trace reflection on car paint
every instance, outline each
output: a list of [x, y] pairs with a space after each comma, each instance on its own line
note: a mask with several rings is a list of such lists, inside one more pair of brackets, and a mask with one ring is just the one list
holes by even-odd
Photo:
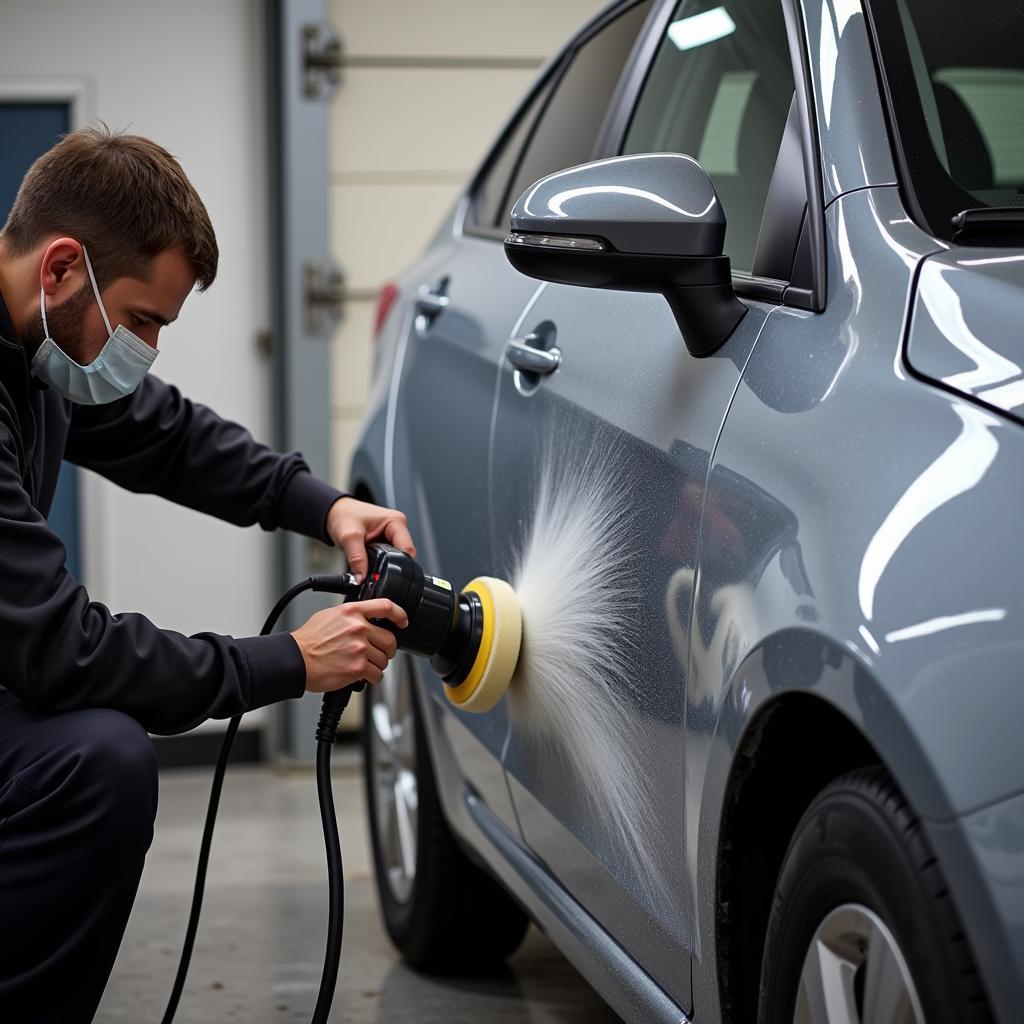
[[929, 516], [948, 502], [978, 485], [998, 454], [998, 443], [990, 428], [998, 423], [993, 416], [968, 406], [953, 406], [953, 412], [962, 420], [963, 430], [907, 488], [889, 511], [865, 549], [859, 575], [858, 590], [861, 611], [868, 622], [873, 618], [876, 589], [891, 560], [913, 531]]
[[922, 266], [907, 347], [907, 360], [918, 373], [1007, 413], [1024, 419], [1024, 367], [1019, 334], [1005, 331], [1005, 323], [1017, 315], [1024, 276], [1024, 257], [1011, 255], [970, 257], [953, 253], [941, 253], [927, 260]]

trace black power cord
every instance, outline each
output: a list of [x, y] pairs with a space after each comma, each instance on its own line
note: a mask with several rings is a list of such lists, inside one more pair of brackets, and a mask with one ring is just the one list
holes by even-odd
[[318, 797], [328, 865], [328, 933], [320, 988], [311, 1024], [327, 1024], [336, 985], [341, 953], [344, 912], [344, 887], [342, 858], [330, 771], [330, 759], [340, 719], [354, 690], [363, 688], [363, 682], [353, 686], [324, 695], [321, 713], [316, 733], [317, 742], [316, 771]]
[[[344, 907], [343, 868], [330, 771], [330, 758], [340, 719], [354, 690], [364, 688], [361, 682], [342, 690], [325, 693], [316, 734], [317, 742], [316, 774], [318, 794], [328, 865], [329, 891], [329, 916], [327, 945], [319, 994], [311, 1024], [327, 1024], [336, 984], [341, 954]], [[172, 1024], [185, 984], [201, 913], [207, 869], [221, 791], [233, 744], [243, 715], [231, 717], [222, 745], [214, 773], [197, 867], [192, 904], [180, 961], [171, 994], [161, 1024]], [[301, 593], [311, 591], [344, 594], [347, 600], [358, 593], [359, 586], [351, 574], [313, 576], [290, 588], [277, 602], [260, 632], [261, 636], [271, 633], [285, 607]]]

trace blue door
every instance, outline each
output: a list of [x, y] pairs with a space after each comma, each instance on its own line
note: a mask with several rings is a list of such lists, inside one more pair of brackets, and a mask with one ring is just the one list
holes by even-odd
[[[1, 101], [0, 106], [0, 138], [5, 139], [0, 155], [0, 222], [5, 221], [12, 205], [23, 176], [33, 161], [52, 146], [70, 128], [70, 111], [68, 102]], [[64, 541], [68, 554], [68, 570], [80, 579], [80, 549], [78, 487], [77, 471], [66, 462], [62, 467], [49, 519], [50, 526]]]

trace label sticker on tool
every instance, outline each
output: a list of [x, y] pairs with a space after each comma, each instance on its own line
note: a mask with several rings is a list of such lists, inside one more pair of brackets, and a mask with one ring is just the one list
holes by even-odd
[[439, 578], [433, 577], [427, 577], [437, 586], [446, 590], [451, 591], [453, 586], [447, 581]]

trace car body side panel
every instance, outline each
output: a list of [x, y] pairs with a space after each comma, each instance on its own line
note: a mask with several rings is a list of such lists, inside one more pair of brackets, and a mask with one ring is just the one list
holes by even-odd
[[809, 57], [819, 140], [825, 205], [844, 192], [875, 185], [895, 184], [897, 179], [878, 90], [875, 67], [865, 14], [859, 0], [802, 0], [801, 8]]
[[[550, 724], [528, 720], [547, 709], [542, 699], [524, 690], [523, 719], [513, 717], [505, 762], [523, 836], [560, 882], [631, 952], [678, 1003], [689, 1006], [689, 972], [683, 968], [693, 941], [691, 897], [685, 887], [683, 819], [683, 723], [690, 592], [696, 561], [697, 527], [710, 454], [747, 355], [771, 306], [754, 303], [728, 342], [712, 357], [698, 360], [687, 351], [667, 303], [661, 296], [548, 285], [525, 317], [518, 334], [553, 325], [562, 366], [529, 397], [517, 391], [510, 366], [501, 372], [492, 461], [494, 562], [513, 567], [524, 535], [534, 522], [539, 481], [546, 478], [550, 493], [569, 487], [576, 508], [587, 509], [595, 524], [574, 521], [574, 510], [545, 529], [589, 537], [579, 558], [594, 558], [602, 539], [595, 531], [620, 506], [630, 557], [618, 550], [600, 567], [630, 609], [629, 633], [612, 641], [630, 654], [629, 677], [612, 731], [638, 730], [637, 751], [606, 732], [581, 732], [603, 752], [601, 763], [582, 768], [563, 752], [577, 738], [557, 731], [586, 729], [580, 708], [569, 723], [554, 721], [547, 745], [536, 738]], [[658, 895], [653, 894], [642, 863], [616, 840], [614, 777], [619, 771], [642, 777], [653, 802], [657, 833], [644, 838], [660, 862]], [[579, 571], [573, 564], [550, 564], [550, 593], [558, 596], [560, 575]], [[582, 493], [600, 485], [608, 500], [593, 509]], [[563, 637], [565, 660], [574, 659], [573, 644], [590, 638], [570, 633]], [[588, 466], [582, 482], [575, 476], [582, 459]], [[530, 687], [545, 687], [541, 674], [528, 680]], [[600, 688], [601, 681], [580, 680], [578, 686]]]
[[493, 815], [492, 810], [481, 802], [467, 785], [462, 769], [448, 744], [438, 741], [450, 716], [421, 686], [417, 695], [424, 710], [433, 759], [433, 768], [446, 820], [474, 861], [483, 865], [528, 912], [534, 921], [623, 1020], [644, 1024], [687, 1024], [688, 1016], [654, 981], [643, 966], [573, 899], [517, 836]]
[[[418, 545], [418, 556], [427, 571], [450, 581], [457, 592], [475, 576], [493, 574], [487, 518], [487, 475], [489, 430], [494, 399], [494, 372], [515, 318], [538, 285], [520, 275], [507, 264], [500, 243], [457, 234], [440, 263], [433, 264], [425, 287], [444, 292], [449, 305], [428, 322], [414, 312], [409, 326], [404, 356], [392, 386], [393, 426], [394, 501], [407, 515]], [[485, 716], [454, 711], [444, 694], [444, 685], [427, 663], [416, 664], [416, 673], [431, 696], [451, 711], [443, 720], [444, 736], [476, 791], [507, 826], [516, 827], [500, 758], [508, 730], [507, 714], [502, 706]]]
[[[901, 355], [917, 266], [939, 246], [909, 220], [894, 187], [845, 194], [827, 210], [829, 302], [822, 315], [780, 308], [771, 314], [751, 355], [715, 452], [702, 522], [687, 712], [687, 773], [703, 804], [688, 806], [688, 827], [700, 840], [689, 848], [698, 904], [697, 1012], [717, 1008], [714, 974], [714, 870], [722, 805], [733, 754], [747, 726], [767, 701], [797, 690], [816, 694], [834, 705], [868, 737], [918, 813], [928, 819], [948, 819], [1015, 790], [1024, 774], [1024, 747], [1019, 741], [1024, 605], [1019, 585], [1024, 566], [1015, 520], [1024, 476], [1024, 438], [1013, 423], [909, 375]], [[962, 880], [949, 877], [954, 893]]]

